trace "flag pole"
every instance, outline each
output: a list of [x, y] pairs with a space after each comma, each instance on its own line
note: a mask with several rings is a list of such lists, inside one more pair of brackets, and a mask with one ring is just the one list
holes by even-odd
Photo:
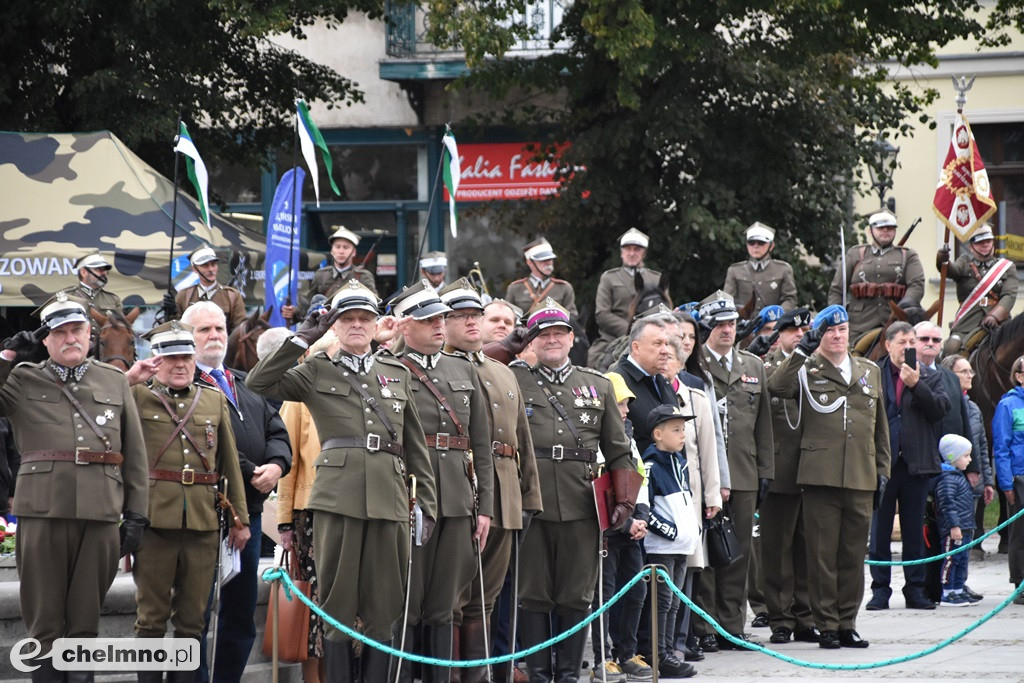
[[177, 144], [179, 140], [182, 120], [180, 111], [179, 110], [173, 143], [175, 148], [174, 155], [175, 159], [174, 163], [173, 186], [174, 184], [172, 214], [172, 228], [170, 240], [168, 272], [168, 293], [173, 294], [174, 290], [173, 285], [173, 274], [174, 244], [176, 229], [176, 220], [179, 192], [179, 171], [181, 154], [177, 149]]
[[429, 234], [429, 220], [432, 214], [432, 208], [434, 204], [435, 197], [438, 193], [439, 181], [441, 176], [444, 163], [444, 149], [442, 145], [439, 161], [433, 184], [433, 190], [430, 196], [426, 213], [427, 220], [419, 248], [418, 254], [414, 262], [412, 272], [415, 276], [419, 261], [422, 257], [427, 238]]
[[[958, 116], [962, 114], [967, 99], [966, 92], [972, 88], [974, 80], [972, 77], [969, 83], [964, 76], [959, 79], [955, 76], [952, 77], [954, 87], [958, 93], [956, 98], [957, 112]], [[940, 304], [937, 314], [937, 324], [941, 329], [944, 304], [945, 300], [945, 292], [948, 269], [948, 259], [943, 263], [940, 270], [939, 297]], [[949, 244], [950, 240], [950, 229], [947, 223], [944, 230], [943, 249], [948, 252], [950, 248]]]
[[[297, 173], [294, 171], [297, 166], [297, 150], [299, 142], [299, 119], [297, 109], [295, 115], [293, 131], [293, 146], [292, 165], [293, 173], [292, 180], [291, 203], [292, 205], [290, 214], [291, 218], [291, 228], [289, 238], [288, 279], [288, 292], [286, 302], [287, 305], [292, 305], [293, 297], [292, 286], [293, 278], [292, 267], [293, 265], [296, 223], [296, 211]], [[299, 197], [297, 202], [301, 204], [301, 197]], [[311, 172], [316, 173], [315, 167]]]

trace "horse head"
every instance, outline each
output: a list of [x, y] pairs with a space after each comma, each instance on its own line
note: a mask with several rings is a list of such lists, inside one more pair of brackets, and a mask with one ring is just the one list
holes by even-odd
[[258, 361], [256, 350], [257, 339], [270, 327], [269, 320], [274, 307], [270, 307], [262, 314], [257, 310], [234, 329], [228, 337], [226, 354], [224, 363], [228, 367], [248, 372], [254, 367]]
[[662, 274], [657, 284], [651, 285], [646, 283], [641, 273], [637, 272], [634, 277], [635, 294], [628, 307], [628, 318], [630, 322], [639, 314], [656, 307], [660, 304], [665, 304], [668, 308], [673, 308], [671, 297], [669, 293], [669, 284], [667, 274]]
[[94, 308], [90, 308], [90, 315], [99, 326], [92, 349], [91, 355], [99, 361], [121, 367], [125, 372], [134, 364], [137, 357], [134, 331], [132, 325], [140, 313], [140, 309], [136, 307], [124, 315], [117, 311], [111, 311], [110, 315], [105, 315]]

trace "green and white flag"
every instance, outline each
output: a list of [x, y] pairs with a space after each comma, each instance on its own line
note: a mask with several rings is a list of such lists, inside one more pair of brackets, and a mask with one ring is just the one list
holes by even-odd
[[443, 181], [449, 197], [450, 224], [451, 234], [454, 239], [457, 235], [457, 221], [456, 196], [461, 175], [460, 160], [456, 140], [449, 126], [446, 125], [446, 131], [443, 137], [442, 142], [444, 147], [442, 164], [443, 168]]
[[207, 168], [189, 134], [183, 121], [180, 125], [179, 132], [175, 146], [173, 151], [182, 153], [186, 158], [187, 174], [195, 189], [200, 206], [201, 216], [206, 225], [210, 226], [209, 215], [208, 186], [209, 178]]
[[332, 169], [332, 160], [326, 144], [319, 130], [314, 123], [309, 113], [308, 106], [303, 100], [299, 99], [296, 103], [298, 115], [298, 128], [300, 144], [303, 156], [313, 182], [317, 207], [320, 207], [318, 170], [316, 162], [314, 147], [319, 148], [323, 159], [331, 186], [335, 195], [340, 196], [340, 192], [333, 178]]

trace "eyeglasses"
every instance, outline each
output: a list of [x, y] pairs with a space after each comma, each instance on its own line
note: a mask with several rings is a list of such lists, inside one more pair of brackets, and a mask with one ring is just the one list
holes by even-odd
[[447, 320], [463, 321], [470, 320], [479, 320], [483, 318], [483, 313], [478, 311], [463, 313], [451, 313], [446, 316]]
[[924, 336], [918, 336], [917, 339], [926, 343], [930, 343], [939, 344], [943, 341], [941, 337]]

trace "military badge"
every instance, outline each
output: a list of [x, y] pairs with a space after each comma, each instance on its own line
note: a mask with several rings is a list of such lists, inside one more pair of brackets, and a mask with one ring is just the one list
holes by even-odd
[[105, 416], [103, 415], [98, 415], [95, 420], [96, 424], [102, 426], [106, 424], [107, 420]]
[[463, 398], [464, 406], [467, 408], [471, 407], [470, 406], [470, 398], [467, 394], [462, 397]]
[[510, 400], [514, 400], [515, 399], [515, 395], [511, 390], [506, 392], [508, 397]]
[[397, 414], [401, 412], [401, 406], [399, 402], [395, 401], [392, 406], [393, 411]]
[[213, 425], [208, 423], [205, 427], [206, 448], [213, 448], [215, 444], [215, 431]]
[[113, 420], [115, 417], [114, 413], [112, 409], [108, 409], [104, 411], [104, 413], [103, 417], [108, 420]]
[[580, 421], [584, 424], [590, 424], [592, 419], [590, 413], [584, 412], [579, 415]]
[[525, 412], [528, 418], [532, 417], [533, 413], [533, 408], [530, 404], [525, 407]]
[[741, 377], [741, 382], [751, 384], [756, 384], [759, 382], [759, 378], [755, 376], [749, 376], [744, 373]]
[[827, 403], [829, 398], [827, 394], [823, 393], [819, 395], [819, 399], [821, 403]]

